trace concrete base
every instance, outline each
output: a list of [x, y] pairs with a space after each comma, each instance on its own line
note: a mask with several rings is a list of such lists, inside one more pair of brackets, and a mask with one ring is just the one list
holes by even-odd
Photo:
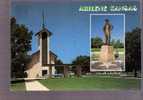
[[99, 57], [99, 61], [105, 64], [111, 63], [115, 61], [114, 53], [113, 46], [105, 45], [104, 44], [101, 48], [101, 49]]

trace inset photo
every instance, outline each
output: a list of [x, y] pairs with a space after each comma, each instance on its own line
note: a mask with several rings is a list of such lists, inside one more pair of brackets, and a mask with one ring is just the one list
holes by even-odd
[[93, 72], [106, 72], [111, 73], [115, 72], [116, 73], [120, 73], [125, 70], [125, 15], [123, 14], [91, 14], [90, 17], [90, 32], [91, 38], [90, 36], [91, 44], [91, 62], [90, 60], [91, 65], [90, 70]]

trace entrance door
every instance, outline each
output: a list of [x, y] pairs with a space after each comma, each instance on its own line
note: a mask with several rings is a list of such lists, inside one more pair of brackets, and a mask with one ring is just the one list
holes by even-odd
[[47, 74], [47, 70], [42, 70], [42, 76], [46, 76]]

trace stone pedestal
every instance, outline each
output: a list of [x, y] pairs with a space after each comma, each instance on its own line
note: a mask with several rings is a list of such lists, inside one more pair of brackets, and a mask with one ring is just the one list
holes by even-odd
[[114, 53], [113, 46], [105, 45], [104, 44], [101, 48], [101, 49], [99, 57], [99, 61], [105, 64], [111, 63], [115, 61]]

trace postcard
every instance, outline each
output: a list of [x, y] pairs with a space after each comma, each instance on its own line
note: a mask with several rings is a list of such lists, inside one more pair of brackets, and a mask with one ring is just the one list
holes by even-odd
[[107, 90], [111, 91], [124, 90], [140, 90], [141, 84], [141, 40], [140, 11], [140, 6], [139, 2], [126, 1], [122, 2], [111, 2], [107, 1], [103, 2], [83, 0], [79, 1], [61, 2], [56, 1], [54, 2], [39, 2], [12, 2], [11, 7], [10, 25], [11, 27], [10, 31], [11, 49], [11, 71], [10, 90], [13, 91], [103, 91]]

